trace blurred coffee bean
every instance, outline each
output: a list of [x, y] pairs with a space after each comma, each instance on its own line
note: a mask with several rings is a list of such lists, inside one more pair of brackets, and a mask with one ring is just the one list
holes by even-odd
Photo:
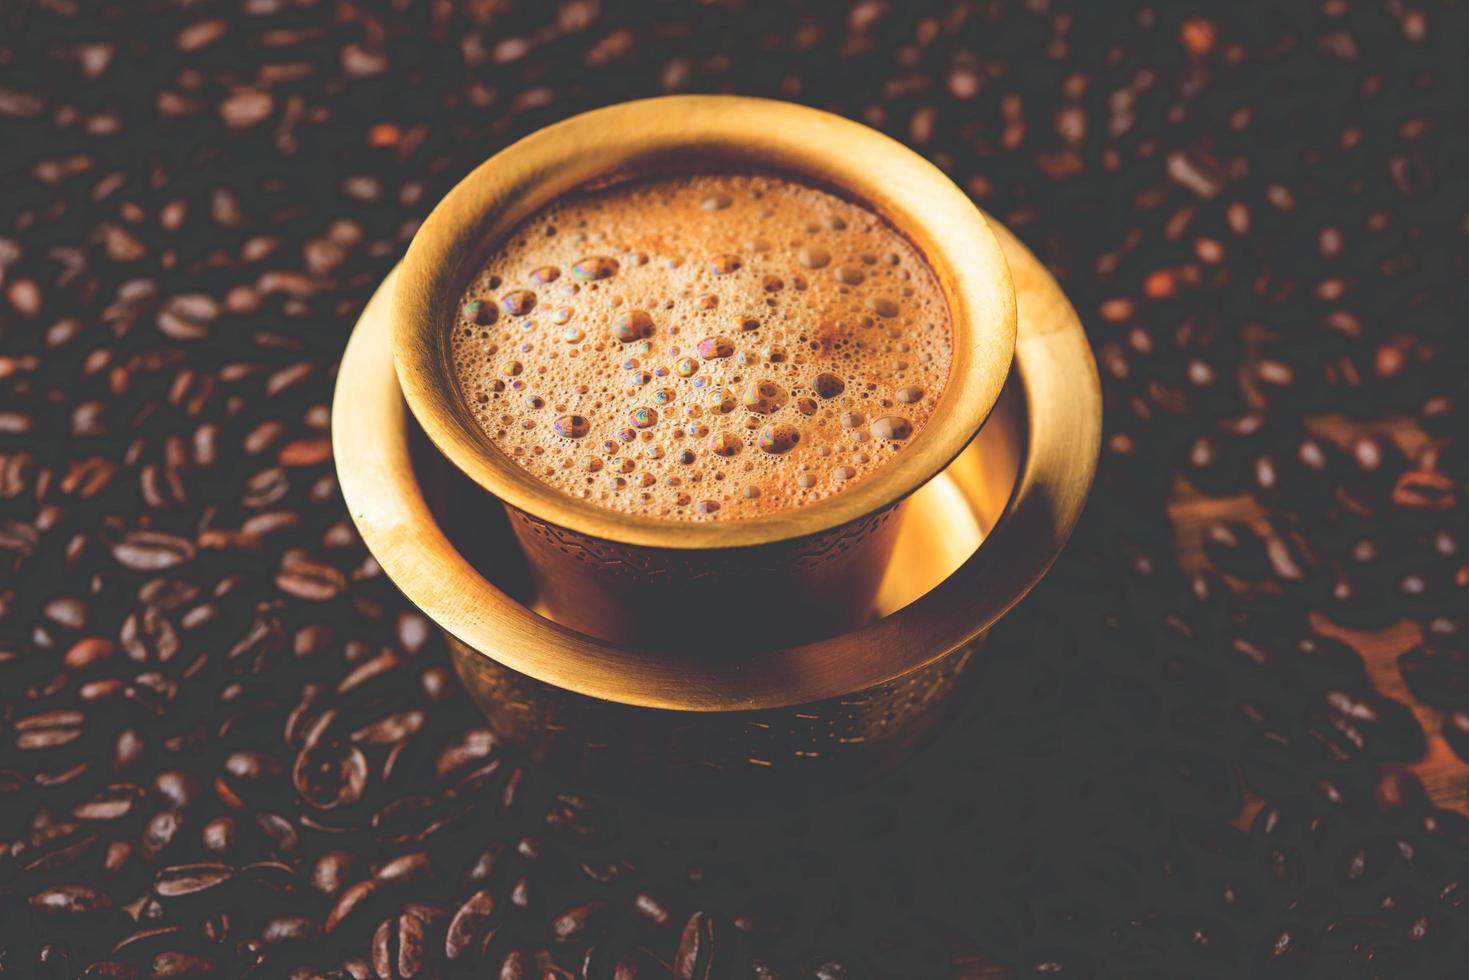
[[706, 912], [700, 911], [694, 913], [685, 924], [672, 962], [673, 974], [676, 980], [711, 980], [720, 975], [713, 918]]
[[425, 941], [423, 921], [417, 916], [407, 912], [381, 922], [374, 934], [372, 942], [372, 964], [377, 977], [387, 980], [419, 977], [424, 968]]

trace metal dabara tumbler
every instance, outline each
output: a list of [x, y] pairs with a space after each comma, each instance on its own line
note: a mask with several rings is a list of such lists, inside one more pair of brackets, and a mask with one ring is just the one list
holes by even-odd
[[[986, 219], [935, 167], [875, 131], [816, 110], [753, 98], [694, 96], [646, 100], [587, 113], [542, 131], [499, 153], [449, 194], [366, 308], [343, 357], [334, 404], [333, 441], [342, 490], [365, 543], [390, 577], [447, 635], [457, 670], [497, 734], [599, 782], [635, 775], [637, 786], [666, 785], [689, 799], [769, 792], [819, 792], [890, 767], [905, 758], [938, 721], [989, 627], [1032, 588], [1054, 561], [1080, 516], [1097, 463], [1102, 411], [1096, 369], [1075, 311], [1035, 257], [1003, 227]], [[496, 237], [558, 196], [590, 182], [656, 173], [736, 169], [782, 173], [833, 188], [868, 206], [906, 234], [931, 266], [950, 304], [958, 342], [942, 410], [908, 450], [861, 486], [817, 503], [749, 521], [676, 522], [677, 541], [665, 526], [560, 497], [492, 453], [451, 386], [443, 345], [456, 301]], [[744, 638], [738, 648], [710, 657], [638, 632], [644, 614], [665, 607], [669, 577], [708, 578], [717, 590], [736, 588], [743, 563], [780, 568], [791, 594], [830, 602], [815, 619], [797, 619], [786, 636]], [[845, 539], [825, 572], [806, 570], [799, 558]], [[609, 613], [607, 596], [637, 611]]]
[[[541, 130], [496, 155], [467, 176], [430, 214], [405, 255], [391, 311], [398, 378], [415, 419], [445, 458], [506, 506], [544, 607], [558, 622], [610, 640], [732, 655], [746, 645], [825, 637], [860, 624], [868, 614], [898, 532], [900, 502], [943, 470], [973, 439], [996, 402], [1012, 362], [1015, 330], [1014, 297], [1006, 262], [985, 219], [937, 168], [898, 143], [862, 125], [789, 103], [717, 97], [642, 101], [587, 113]], [[578, 188], [653, 175], [709, 172], [770, 172], [817, 184], [864, 205], [909, 237], [934, 272], [950, 311], [954, 339], [950, 376], [930, 419], [896, 457], [850, 490], [803, 506], [740, 520], [701, 522], [627, 514], [555, 491], [491, 443], [475, 419], [453, 368], [448, 342], [462, 293], [493, 245], [546, 204]], [[759, 615], [725, 617], [711, 630], [709, 609], [759, 610]]]

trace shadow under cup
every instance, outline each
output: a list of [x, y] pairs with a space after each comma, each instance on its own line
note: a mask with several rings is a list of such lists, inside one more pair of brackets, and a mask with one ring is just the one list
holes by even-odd
[[[971, 443], [1000, 396], [1015, 349], [1015, 300], [1008, 267], [990, 226], [959, 189], [927, 161], [882, 134], [838, 117], [783, 103], [709, 97], [627, 104], [578, 116], [525, 138], [475, 170], [434, 209], [405, 256], [392, 306], [394, 358], [403, 392], [418, 425], [445, 459], [503, 505], [534, 582], [538, 610], [562, 625], [611, 642], [698, 655], [830, 638], [870, 620], [910, 495], [934, 478]], [[452, 368], [448, 339], [459, 299], [498, 241], [558, 197], [592, 186], [663, 175], [764, 172], [821, 187], [861, 204], [906, 235], [932, 270], [948, 305], [953, 331], [952, 371], [930, 419], [896, 457], [851, 489], [816, 502], [749, 519], [691, 521], [630, 515], [565, 495], [538, 480], [494, 446], [474, 419]]]

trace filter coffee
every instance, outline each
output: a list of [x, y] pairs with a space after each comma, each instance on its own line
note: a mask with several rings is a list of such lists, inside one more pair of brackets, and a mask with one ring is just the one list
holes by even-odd
[[927, 424], [948, 380], [953, 344], [951, 317], [935, 276], [909, 240], [867, 208], [815, 187], [777, 176], [744, 174], [652, 178], [563, 197], [527, 221], [495, 249], [462, 298], [450, 345], [459, 390], [494, 447], [556, 491], [637, 516], [694, 520], [740, 519], [801, 507], [849, 489], [890, 463]]

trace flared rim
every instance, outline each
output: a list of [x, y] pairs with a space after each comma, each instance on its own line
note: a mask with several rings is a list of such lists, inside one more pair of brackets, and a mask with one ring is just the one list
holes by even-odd
[[[443, 199], [420, 228], [402, 262], [391, 308], [394, 362], [403, 395], [429, 440], [460, 470], [497, 498], [546, 522], [603, 540], [641, 547], [704, 549], [762, 545], [818, 533], [850, 523], [900, 500], [935, 476], [965, 448], [992, 410], [1009, 373], [1015, 346], [1015, 301], [1009, 268], [988, 221], [953, 182], [924, 158], [879, 132], [830, 113], [785, 102], [730, 96], [673, 96], [626, 103], [575, 116], [518, 141], [476, 168]], [[762, 516], [715, 522], [633, 516], [564, 494], [537, 480], [493, 445], [473, 418], [454, 381], [448, 336], [458, 299], [492, 244], [558, 196], [608, 176], [660, 171], [697, 172], [714, 164], [777, 172], [825, 185], [858, 200], [908, 235], [935, 273], [950, 309], [955, 341], [950, 377], [930, 420], [896, 458], [850, 490], [801, 507]]]

